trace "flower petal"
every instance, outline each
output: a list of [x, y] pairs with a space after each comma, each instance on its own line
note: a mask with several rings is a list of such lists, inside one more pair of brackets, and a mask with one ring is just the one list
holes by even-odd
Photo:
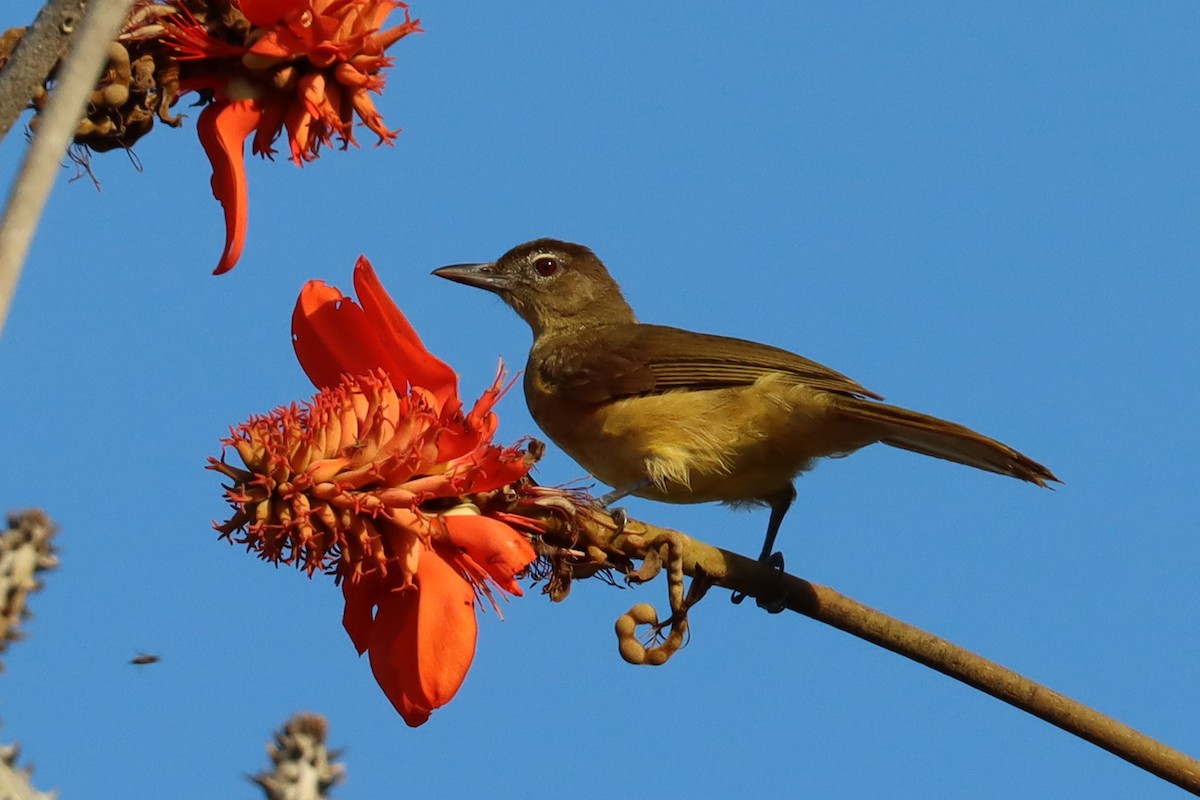
[[[356, 292], [368, 319], [383, 341], [383, 349], [392, 356], [389, 363], [381, 364], [395, 380], [401, 379], [413, 386], [419, 386], [431, 392], [437, 400], [437, 407], [442, 410], [450, 403], [457, 404], [457, 375], [451, 367], [434, 356], [425, 348], [418, 335], [383, 287], [368, 259], [361, 255], [355, 265], [354, 282]], [[458, 408], [451, 408], [451, 414]]]
[[342, 326], [363, 336], [364, 321], [358, 308], [337, 289], [317, 280], [310, 280], [303, 286], [293, 312], [292, 323], [293, 346], [300, 364], [313, 384], [321, 390], [337, 386], [344, 371], [343, 362], [352, 359], [354, 350], [345, 350], [346, 337], [325, 334]]
[[387, 593], [380, 598], [378, 612], [371, 630], [369, 649], [372, 671], [381, 688], [408, 725], [414, 727], [424, 724], [433, 710], [449, 702], [461, 686], [474, 656], [477, 629], [474, 607], [474, 594], [469, 584], [433, 551], [426, 551], [420, 560], [416, 577], [416, 588]]
[[270, 28], [283, 19], [290, 13], [298, 13], [305, 4], [298, 3], [294, 0], [240, 0], [238, 7], [244, 16], [255, 26], [259, 28]]
[[343, 626], [350, 637], [360, 657], [366, 651], [369, 645], [374, 613], [375, 597], [378, 592], [375, 579], [359, 576], [345, 579], [342, 583], [342, 587], [345, 604], [343, 616]]
[[460, 548], [492, 577], [501, 588], [513, 595], [521, 596], [523, 592], [514, 578], [536, 558], [536, 553], [527, 538], [500, 521], [476, 514], [443, 516], [449, 540], [455, 546]]
[[466, 481], [456, 484], [463, 493], [483, 492], [494, 490], [518, 481], [529, 473], [533, 465], [532, 460], [528, 458], [526, 451], [517, 446], [504, 448], [489, 445], [487, 452], [478, 460]]
[[244, 141], [257, 126], [262, 116], [261, 104], [255, 99], [212, 103], [202, 111], [197, 122], [198, 133], [213, 169], [211, 184], [213, 195], [223, 206], [226, 228], [226, 238], [224, 250], [214, 274], [221, 274], [232, 268], [240, 257], [244, 244], [248, 219], [248, 199], [244, 157]]
[[262, 117], [256, 130], [252, 145], [252, 152], [257, 155], [272, 159], [276, 151], [273, 144], [283, 127], [288, 107], [278, 96], [264, 98]]
[[378, 112], [368, 91], [359, 89], [351, 93], [352, 105], [364, 125], [379, 137], [377, 144], [391, 146], [399, 133], [399, 129], [392, 131], [385, 127], [382, 115]]
[[427, 351], [414, 330], [383, 288], [368, 260], [360, 256], [355, 272], [355, 285], [363, 306], [321, 281], [310, 281], [302, 288], [292, 319], [293, 344], [302, 367], [318, 389], [335, 386], [343, 373], [360, 376], [377, 369], [384, 369], [401, 392], [406, 385], [426, 390], [433, 399], [438, 413], [456, 414], [462, 408], [457, 393], [457, 376], [453, 369]]
[[387, 352], [363, 309], [335, 288], [316, 280], [305, 283], [293, 312], [292, 325], [293, 343], [299, 362], [317, 388], [331, 388], [338, 384], [343, 373], [358, 376], [386, 367], [393, 359]]

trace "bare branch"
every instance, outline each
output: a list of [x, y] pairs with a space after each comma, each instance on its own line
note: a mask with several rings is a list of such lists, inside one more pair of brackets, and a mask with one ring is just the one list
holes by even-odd
[[[617, 623], [622, 655], [636, 663], [661, 663], [673, 653], [671, 637], [649, 652], [659, 658], [630, 659], [627, 653], [632, 624], [651, 624], [657, 633], [669, 623], [677, 631], [687, 622], [678, 618], [710, 586], [720, 586], [764, 600], [832, 626], [936, 670], [1074, 734], [1194, 794], [1200, 794], [1200, 761], [1153, 739], [1123, 723], [968, 650], [862, 604], [831, 589], [776, 570], [763, 563], [712, 546], [675, 531], [629, 519], [621, 529], [607, 514], [590, 508], [565, 515], [561, 506], [539, 506], [520, 501], [511, 506], [514, 513], [537, 518], [546, 526], [541, 536], [549, 549], [582, 557], [578, 564], [554, 565], [546, 591], [559, 600], [569, 589], [570, 572], [576, 571], [575, 577], [593, 574], [600, 568], [620, 571], [636, 582], [654, 576], [659, 565], [677, 560], [684, 573], [693, 578], [690, 600], [680, 601], [678, 585], [671, 585], [672, 615], [664, 624], [642, 606], [636, 606]], [[641, 569], [629, 569], [634, 560], [643, 562]]]
[[70, 39], [85, 11], [86, 0], [50, 0], [40, 11], [31, 27], [27, 29], [11, 58], [0, 72], [0, 142], [6, 136], [66, 50]]
[[60, 160], [77, 127], [87, 101], [108, 58], [109, 48], [133, 0], [92, 0], [51, 97], [10, 194], [0, 228], [0, 333], [3, 329], [24, 261], [59, 167]]

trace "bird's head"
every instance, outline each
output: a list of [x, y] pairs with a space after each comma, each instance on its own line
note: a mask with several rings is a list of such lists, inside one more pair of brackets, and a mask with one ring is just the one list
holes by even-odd
[[605, 324], [636, 321], [618, 286], [597, 256], [589, 249], [581, 245], [547, 238], [542, 238], [516, 246], [494, 262], [450, 265], [433, 270], [433, 274], [450, 280], [490, 291], [498, 295], [530, 325], [536, 336], [548, 332], [570, 331]]

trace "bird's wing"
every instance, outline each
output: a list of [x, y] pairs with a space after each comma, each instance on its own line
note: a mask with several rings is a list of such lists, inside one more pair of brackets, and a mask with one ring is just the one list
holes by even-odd
[[776, 373], [815, 389], [854, 396], [883, 399], [852, 379], [814, 361], [779, 348], [740, 339], [698, 333], [662, 326], [640, 324], [614, 326], [575, 335], [588, 338], [584, 347], [554, 348], [558, 352], [540, 359], [537, 368], [540, 382], [560, 398], [590, 404], [627, 396], [652, 394], [681, 389], [698, 390], [750, 385], [766, 374]]

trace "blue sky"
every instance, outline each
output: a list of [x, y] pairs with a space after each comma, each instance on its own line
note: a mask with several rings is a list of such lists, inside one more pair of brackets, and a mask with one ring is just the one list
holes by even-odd
[[[938, 674], [800, 616], [771, 616], [713, 595], [693, 611], [692, 643], [663, 668], [632, 668], [618, 659], [611, 623], [635, 601], [664, 602], [664, 589], [579, 585], [566, 603], [552, 605], [535, 590], [482, 620], [478, 656], [461, 694], [420, 730], [403, 726], [340, 628], [340, 595], [331, 584], [265, 565], [216, 540], [209, 523], [224, 514], [217, 477], [201, 469], [229, 425], [312, 392], [290, 349], [288, 323], [299, 286], [314, 277], [348, 288], [354, 259], [364, 252], [433, 351], [459, 369], [468, 400], [488, 385], [498, 356], [519, 370], [530, 338], [525, 326], [495, 298], [428, 276], [436, 265], [494, 258], [514, 244], [545, 234], [584, 242], [601, 254], [644, 320], [763, 340], [823, 361], [902, 405], [956, 420], [1003, 439], [1051, 467], [1067, 483], [1056, 492], [879, 446], [806, 475], [780, 538], [791, 570], [999, 661], [1186, 751], [1200, 754], [1197, 494], [1200, 307], [1200, 7], [1193, 3], [765, 3], [491, 2], [416, 3], [428, 33], [400, 42], [381, 111], [403, 132], [395, 147], [329, 153], [311, 166], [252, 162], [250, 235], [242, 262], [226, 277], [211, 277], [224, 231], [193, 125], [157, 131], [136, 147], [141, 172], [120, 152], [94, 159], [102, 192], [62, 171], [0, 344], [3, 507], [44, 506], [61, 524], [61, 558], [0, 678], [0, 740], [22, 742], [39, 785], [72, 797], [258, 797], [241, 775], [260, 769], [269, 732], [297, 709], [325, 713], [350, 774], [338, 797], [511, 795], [552, 791], [567, 796], [1178, 797], [1178, 790], [1088, 744]], [[749, 554], [757, 553], [766, 514], [630, 502], [630, 513]], [[537, 432], [517, 392], [501, 403], [501, 441]], [[582, 471], [552, 447], [537, 473], [548, 484], [576, 479]], [[0, 170], [8, 183], [24, 145], [17, 134], [0, 145]], [[4, 25], [32, 20], [37, 2], [9, 0]], [[137, 669], [126, 662], [140, 650], [161, 654], [162, 663]]]

